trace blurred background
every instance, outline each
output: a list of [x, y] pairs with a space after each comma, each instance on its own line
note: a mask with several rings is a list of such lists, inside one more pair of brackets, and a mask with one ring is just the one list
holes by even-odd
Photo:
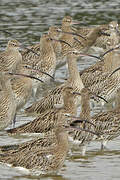
[[[14, 34], [15, 38], [19, 39], [27, 44], [31, 44], [35, 41], [39, 41], [39, 38], [41, 34], [45, 31], [47, 31], [49, 26], [52, 25], [60, 25], [61, 23], [62, 18], [66, 15], [70, 15], [75, 19], [80, 20], [81, 24], [79, 25], [85, 25], [83, 26], [91, 25], [95, 25], [107, 23], [111, 21], [112, 20], [118, 20], [119, 22], [120, 5], [120, 1], [118, 0], [63, 0], [25, 0], [27, 1], [21, 0], [0, 0], [0, 29], [3, 30], [3, 29], [8, 30], [13, 34]], [[11, 35], [0, 32], [0, 44], [2, 45], [7, 42], [9, 38], [10, 40], [10, 36]]]

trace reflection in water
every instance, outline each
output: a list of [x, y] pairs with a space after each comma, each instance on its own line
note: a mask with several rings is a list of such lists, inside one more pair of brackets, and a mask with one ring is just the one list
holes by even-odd
[[[81, 21], [81, 25], [94, 25], [107, 23], [113, 20], [119, 19], [119, 0], [100, 0], [102, 1], [94, 0], [89, 1], [85, 0], [84, 1], [80, 0], [43, 0], [30, 0], [26, 1], [22, 0], [0, 0], [0, 48], [3, 49], [6, 45], [9, 39], [17, 39], [25, 45], [30, 45], [39, 42], [40, 37], [42, 33], [47, 31], [50, 25], [61, 25], [61, 21], [64, 15], [69, 15], [73, 16], [73, 18]], [[120, 163], [120, 138], [117, 138], [108, 144], [108, 150], [100, 151], [100, 143], [96, 142], [91, 143], [88, 148], [86, 156], [83, 158], [80, 154], [79, 149], [72, 151], [68, 156], [65, 162], [64, 166], [58, 175], [54, 176], [48, 176], [36, 177], [25, 175], [18, 171], [13, 168], [8, 167], [4, 165], [0, 164], [0, 179], [25, 180], [35, 179], [56, 180], [76, 180], [80, 179], [89, 180], [101, 180], [101, 178], [105, 179], [120, 179], [119, 167]], [[0, 144], [22, 143], [22, 142], [30, 139], [31, 137], [27, 138], [19, 137], [12, 137], [8, 136], [5, 132], [0, 132]], [[92, 64], [97, 60], [89, 59], [84, 58], [79, 63], [79, 69], [83, 69]], [[22, 112], [17, 118], [17, 125], [33, 119], [32, 117], [26, 117]], [[65, 67], [61, 67], [61, 68], [57, 70], [57, 74], [56, 77], [59, 78], [64, 77], [66, 73]], [[28, 106], [33, 100], [32, 98], [27, 105]], [[94, 110], [97, 112], [99, 108]], [[46, 90], [46, 85], [43, 89]], [[2, 31], [6, 30], [7, 32]]]

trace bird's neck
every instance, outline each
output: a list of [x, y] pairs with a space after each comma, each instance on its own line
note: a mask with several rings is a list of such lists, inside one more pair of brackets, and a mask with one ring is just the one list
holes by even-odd
[[6, 92], [11, 93], [12, 91], [11, 83], [10, 82], [10, 78], [9, 80], [5, 80], [5, 78], [3, 77], [1, 77], [0, 82], [1, 89], [4, 91], [8, 91]]
[[14, 54], [18, 54], [19, 53], [18, 49], [7, 46], [5, 50], [5, 51], [13, 54], [14, 52]]
[[[115, 51], [112, 51], [106, 54], [104, 58], [104, 65], [103, 70], [106, 71], [114, 71], [119, 65], [120, 67], [120, 56], [119, 52], [116, 51], [118, 50], [113, 50]], [[117, 36], [116, 32], [112, 32], [109, 39], [109, 44], [111, 45], [107, 46], [107, 50], [112, 49], [110, 48], [114, 48], [118, 45], [119, 41], [118, 34]]]
[[[77, 105], [76, 105], [75, 98], [70, 98], [69, 96], [68, 99], [66, 99], [64, 100], [64, 109], [65, 109], [66, 113], [71, 114], [71, 115], [76, 115], [77, 114]], [[66, 97], [67, 98], [67, 97]]]
[[48, 57], [53, 55], [54, 54], [54, 50], [52, 44], [53, 43], [48, 42], [50, 43], [46, 43], [42, 44], [42, 47], [40, 44], [40, 59], [41, 57], [41, 56], [46, 57], [47, 56]]
[[66, 149], [68, 148], [68, 133], [67, 132], [62, 130], [63, 131], [59, 132], [60, 130], [56, 133], [56, 135], [58, 143], [62, 148], [63, 150], [63, 146], [65, 150]]
[[86, 119], [84, 120], [89, 119], [90, 119], [90, 99], [85, 97], [81, 97], [81, 107], [80, 118], [82, 119]]
[[87, 38], [85, 42], [84, 40], [84, 42], [86, 46], [87, 47], [88, 47], [92, 46], [95, 42], [97, 38], [99, 35], [100, 28], [98, 27], [94, 29], [87, 35]]
[[75, 87], [79, 89], [79, 88], [82, 89], [84, 87], [81, 79], [79, 73], [78, 69], [77, 64], [76, 58], [72, 58], [69, 56], [67, 56], [68, 69], [69, 75], [68, 82], [70, 85]]
[[[103, 68], [104, 72], [111, 71], [111, 72], [115, 70], [116, 68], [120, 67], [120, 56], [119, 52], [115, 51], [111, 51], [113, 52], [109, 52], [109, 53], [105, 55], [104, 61], [104, 65]], [[120, 73], [120, 71], [116, 72], [119, 73]]]

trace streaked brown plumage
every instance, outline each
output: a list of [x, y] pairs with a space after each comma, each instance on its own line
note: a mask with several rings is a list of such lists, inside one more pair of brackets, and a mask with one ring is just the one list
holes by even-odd
[[[49, 73], [51, 75], [53, 75], [55, 70], [56, 64], [56, 57], [53, 49], [51, 37], [50, 39], [49, 35], [45, 34], [43, 34], [40, 40], [40, 55], [39, 59], [34, 61], [33, 64], [34, 68], [36, 65], [36, 68], [41, 70], [42, 71]], [[47, 81], [46, 79], [47, 79], [51, 78], [47, 76], [42, 74], [43, 73], [40, 73], [36, 76], [38, 76], [42, 79], [40, 80]]]
[[48, 93], [47, 96], [46, 96], [39, 101], [35, 103], [34, 102], [32, 106], [27, 108], [26, 111], [27, 112], [33, 113], [34, 112], [41, 113], [45, 111], [46, 109], [50, 109], [54, 107], [54, 104], [59, 104], [63, 103], [62, 93], [65, 87], [70, 86], [76, 91], [80, 92], [83, 87], [82, 81], [81, 81], [77, 67], [77, 65], [76, 58], [81, 54], [77, 53], [79, 52], [74, 51], [70, 52], [67, 58], [68, 63], [69, 77], [66, 83], [63, 84], [57, 87]]
[[101, 136], [96, 138], [96, 140], [101, 141], [101, 149], [103, 149], [106, 145], [108, 141], [112, 140], [117, 137], [120, 136], [120, 103], [117, 107], [110, 111], [99, 113], [93, 116], [91, 120], [92, 120], [92, 121], [95, 125], [95, 131], [99, 133], [100, 135], [101, 133]]
[[[29, 64], [34, 68], [46, 72], [52, 76], [53, 76], [54, 72], [55, 72], [56, 64], [56, 56], [53, 48], [52, 41], [49, 35], [47, 34], [43, 34], [41, 38], [40, 39], [40, 55], [38, 59], [35, 58], [35, 59], [30, 57], [30, 59]], [[41, 79], [42, 81], [47, 82], [50, 80], [50, 77], [38, 71], [37, 71], [35, 75], [34, 73], [34, 76]], [[40, 84], [38, 81], [35, 80], [33, 82], [34, 96], [34, 98], [38, 87]], [[29, 58], [28, 59], [29, 61]]]
[[16, 105], [13, 92], [11, 86], [10, 81], [10, 77], [9, 75], [2, 72], [0, 72], [0, 130], [2, 130], [8, 126], [14, 119], [16, 110]]
[[[31, 78], [20, 76], [18, 76], [11, 79], [11, 84], [13, 92], [15, 96], [16, 106], [16, 110], [18, 110], [25, 105], [27, 101], [28, 101], [32, 94], [32, 84], [33, 80]], [[26, 65], [25, 64], [21, 64], [17, 67], [16, 72], [17, 73], [29, 75], [31, 75], [32, 71], [31, 69], [26, 68]]]
[[[39, 57], [41, 53], [40, 47], [42, 43], [42, 39], [40, 37], [40, 40], [41, 42], [34, 45], [27, 47], [29, 48], [21, 52], [22, 54], [23, 62], [27, 63], [32, 64], [36, 63], [36, 61], [40, 61], [43, 60]], [[50, 38], [55, 39], [59, 39], [59, 38], [61, 34], [61, 32], [60, 32], [58, 27], [56, 26], [51, 26], [50, 28], [49, 26], [48, 34]], [[52, 41], [51, 39], [51, 42], [53, 46], [54, 51], [56, 55], [56, 59], [58, 57], [61, 52], [61, 43], [57, 41]], [[29, 50], [33, 50], [35, 53], [34, 53], [31, 51]], [[35, 54], [36, 52], [38, 54]], [[49, 51], [48, 53], [50, 53]]]
[[15, 133], [45, 133], [52, 130], [54, 128], [60, 123], [65, 123], [66, 121], [65, 114], [70, 114], [75, 116], [77, 112], [77, 108], [75, 102], [76, 104], [76, 94], [73, 94], [73, 88], [69, 87], [67, 87], [62, 91], [63, 95], [64, 105], [63, 103], [62, 107], [54, 107], [53, 109], [49, 109], [44, 112], [41, 114], [35, 119], [31, 122], [29, 122], [13, 129], [7, 130], [7, 132], [12, 134]]
[[17, 65], [22, 61], [22, 57], [18, 50], [20, 46], [20, 43], [16, 40], [10, 40], [10, 42], [9, 40], [6, 48], [5, 51], [1, 52], [0, 55], [0, 71], [6, 71], [10, 72], [15, 70]]
[[[80, 76], [82, 80], [85, 87], [89, 87], [89, 89], [93, 92], [97, 93], [103, 96], [107, 99], [111, 98], [112, 94], [113, 96], [115, 92], [118, 88], [119, 86], [119, 73], [114, 74], [114, 76], [110, 77], [109, 76], [112, 71], [116, 69], [119, 65], [119, 52], [116, 51], [118, 50], [114, 50], [105, 55], [104, 60], [105, 61], [101, 61], [90, 67], [80, 72]], [[108, 49], [113, 48], [119, 43], [119, 38], [117, 32], [116, 34], [116, 29], [117, 23], [112, 24], [115, 25], [113, 27], [111, 30], [111, 35], [109, 38], [109, 40], [107, 46]], [[110, 23], [111, 25], [112, 23], [112, 22]]]
[[[78, 21], [74, 21], [71, 16], [65, 16], [62, 21], [62, 30], [63, 34], [60, 39], [61, 40], [65, 41], [70, 44], [61, 43], [62, 51], [61, 50], [61, 55], [58, 59], [59, 63], [59, 66], [64, 65], [66, 61], [66, 56], [67, 52], [71, 50], [71, 47], [76, 49], [82, 52], [84, 51], [84, 52], [88, 51], [89, 48], [95, 43], [96, 39], [104, 33], [104, 31], [102, 30], [106, 29], [106, 25], [101, 26], [93, 28], [87, 36], [85, 36], [76, 29], [72, 27], [73, 24], [77, 24], [79, 23]], [[76, 41], [75, 38], [79, 40], [79, 42]], [[68, 34], [63, 32], [68, 32], [69, 34]], [[73, 33], [74, 34], [71, 34], [69, 33]], [[81, 35], [82, 35], [84, 36], [81, 37]], [[75, 35], [76, 32], [76, 37]], [[80, 35], [80, 38], [79, 36]]]
[[[62, 34], [60, 29], [56, 26], [50, 26], [49, 29], [48, 33], [51, 38], [54, 39], [59, 40], [59, 38], [60, 38]], [[56, 56], [56, 65], [59, 65], [58, 59], [61, 55], [62, 47], [61, 48], [61, 43], [58, 41], [52, 41], [53, 48]]]
[[[90, 122], [91, 122], [91, 125], [90, 123], [82, 122], [75, 123], [75, 127], [77, 125], [79, 127], [83, 129], [85, 129], [89, 130], [94, 131], [94, 126], [92, 124], [91, 118], [90, 111], [91, 111], [90, 106], [90, 98], [96, 98], [96, 95], [90, 92], [90, 90], [86, 88], [83, 88], [81, 91], [81, 109], [80, 114], [78, 118], [78, 119], [82, 120], [86, 120]], [[69, 134], [70, 138], [73, 143], [74, 144], [78, 143], [80, 148], [81, 146], [82, 151], [82, 155], [85, 155], [86, 150], [86, 146], [93, 140], [94, 136], [94, 134], [90, 134], [92, 133], [82, 131], [82, 132], [79, 130], [73, 130], [75, 131], [71, 131], [73, 132]], [[74, 123], [75, 122], [71, 123], [74, 124]]]
[[[102, 35], [98, 36], [94, 44], [93, 45], [101, 48], [106, 49], [106, 45], [108, 41], [109, 37], [110, 36], [106, 36], [101, 34]], [[75, 32], [82, 34], [84, 36], [88, 36], [88, 34], [89, 34], [93, 31], [95, 30], [93, 29], [97, 28], [93, 26], [91, 27], [81, 27]], [[109, 25], [110, 24], [103, 24], [105, 25], [99, 25], [104, 28], [101, 30], [105, 33], [110, 34]], [[118, 29], [120, 30], [120, 25], [118, 25]], [[116, 21], [112, 21], [112, 23], [116, 23]]]
[[[108, 37], [106, 36], [102, 36], [98, 37], [94, 45], [94, 46], [101, 47], [105, 49], [106, 49], [106, 45], [109, 39], [109, 35]], [[110, 30], [110, 25], [112, 29], [112, 25], [114, 30], [115, 26], [116, 26], [116, 31], [117, 30], [120, 31], [120, 27], [118, 24], [117, 26], [115, 25], [119, 23], [116, 22], [118, 21], [113, 21], [109, 23], [108, 26], [108, 30], [105, 30], [105, 34], [106, 33], [110, 34], [111, 33]]]
[[[111, 140], [112, 140], [120, 135], [120, 102], [119, 100], [118, 106], [109, 111], [97, 113], [96, 115], [90, 116], [90, 111], [89, 98], [87, 94], [89, 91], [87, 92], [86, 90], [86, 96], [85, 93], [86, 88], [85, 87], [82, 91], [81, 89], [81, 95], [84, 94], [83, 99], [81, 97], [82, 109], [82, 110], [80, 114], [80, 117], [76, 119], [84, 120], [89, 120], [93, 125], [83, 122], [81, 122], [77, 120], [74, 122], [76, 123], [72, 122], [74, 126], [78, 126], [79, 127], [83, 126], [86, 130], [87, 129], [91, 130], [100, 136], [94, 136], [94, 135], [87, 132], [82, 132], [78, 130], [75, 130], [72, 134], [74, 140], [78, 140], [80, 144], [85, 145], [91, 141], [94, 140], [100, 141], [101, 143], [101, 149], [105, 148], [106, 144]], [[85, 150], [84, 148], [84, 152], [85, 154]], [[89, 95], [90, 97], [90, 94]]]
[[[68, 43], [69, 44], [61, 43], [61, 49], [62, 47], [61, 51], [61, 55], [58, 59], [60, 66], [65, 64], [66, 62], [67, 57], [67, 53], [71, 50], [71, 48], [73, 45], [74, 40], [74, 36], [70, 34], [64, 33], [63, 33], [61, 37], [60, 36], [60, 40], [62, 40]], [[70, 33], [74, 32], [72, 28], [72, 25], [78, 23], [72, 19], [73, 18], [69, 16], [65, 16], [62, 21], [62, 26], [61, 28], [63, 32], [66, 32]]]
[[[78, 50], [83, 52], [87, 52], [91, 46], [93, 46], [96, 41], [99, 37], [101, 37], [101, 33], [102, 34], [104, 33], [104, 29], [106, 29], [106, 25], [99, 25], [101, 26], [93, 27], [95, 28], [91, 30], [85, 37], [85, 39], [78, 37], [77, 38], [79, 41], [80, 42], [74, 41], [73, 47]], [[105, 34], [103, 35], [102, 36], [107, 36], [107, 38], [109, 37]]]
[[39, 138], [29, 141], [29, 142], [18, 145], [8, 146], [4, 146], [0, 148], [0, 162], [10, 164], [14, 167], [20, 167], [27, 168], [29, 171], [30, 172], [36, 175], [43, 174], [55, 173], [62, 167], [64, 162], [69, 148], [68, 139], [68, 135], [65, 128], [61, 125], [60, 125], [55, 128], [54, 133], [53, 135], [43, 139]]

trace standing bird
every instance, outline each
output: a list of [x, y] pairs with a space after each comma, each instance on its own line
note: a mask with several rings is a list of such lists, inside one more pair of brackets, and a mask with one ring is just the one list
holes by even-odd
[[19, 144], [21, 145], [6, 146], [0, 147], [0, 162], [6, 163], [11, 165], [13, 167], [22, 167], [28, 169], [29, 173], [31, 173], [35, 175], [57, 173], [62, 167], [64, 163], [67, 153], [69, 149], [68, 139], [68, 135], [66, 130], [64, 126], [59, 124], [59, 126], [56, 126], [54, 130], [54, 134], [50, 135], [45, 138], [38, 138], [34, 140], [28, 141], [30, 142]]
[[[114, 56], [114, 51], [112, 51], [106, 54], [106, 52], [101, 56], [103, 57], [102, 60], [85, 69], [82, 71], [80, 71], [80, 75], [85, 86], [85, 87], [89, 87], [91, 86], [99, 80], [101, 75], [106, 72], [111, 71], [113, 71], [112, 66], [113, 62], [112, 64], [112, 59]], [[105, 50], [109, 51], [111, 48], [115, 48], [116, 45], [118, 45], [119, 41], [118, 33], [116, 31], [117, 25], [118, 25], [116, 21], [114, 22], [115, 21], [109, 23], [110, 34], [110, 36], [107, 40], [106, 48], [108, 48]], [[104, 54], [104, 58], [103, 56]]]
[[67, 53], [72, 49], [74, 40], [74, 36], [70, 33], [73, 33], [74, 32], [72, 28], [73, 23], [74, 24], [78, 24], [79, 22], [72, 19], [73, 18], [69, 16], [65, 16], [62, 21], [62, 25], [61, 30], [62, 28], [62, 32], [66, 32], [68, 33], [63, 33], [61, 37], [60, 36], [60, 40], [67, 42], [69, 44], [61, 43], [61, 49], [62, 47], [61, 54], [61, 55], [58, 59], [60, 66], [65, 64], [66, 62], [67, 57]]
[[[80, 24], [80, 22], [78, 21], [73, 20], [72, 17], [68, 16], [65, 16], [62, 21], [62, 32], [68, 32], [69, 34], [63, 34], [61, 38], [59, 39], [64, 40], [67, 42], [73, 47], [78, 50], [84, 52], [82, 51], [87, 52], [90, 47], [96, 42], [97, 38], [101, 36], [101, 35], [103, 36], [107, 36], [108, 38], [108, 34], [103, 32], [105, 31], [104, 30], [108, 29], [109, 28], [105, 25], [100, 25], [100, 26], [89, 29], [89, 33], [85, 35], [83, 32], [83, 31], [78, 30], [72, 27], [72, 25], [76, 24]], [[65, 44], [62, 44], [62, 51], [63, 57], [65, 53], [66, 55], [66, 51], [67, 51], [71, 48]], [[76, 38], [80, 41], [78, 42], [73, 38], [76, 36], [70, 35], [72, 34], [77, 35]], [[82, 34], [84, 36], [81, 36]], [[80, 36], [78, 36], [79, 34]]]
[[[40, 57], [39, 57], [41, 53], [40, 46], [42, 43], [40, 42], [36, 44], [28, 47], [28, 48], [21, 52], [22, 54], [23, 62], [30, 64], [34, 64], [35, 62], [39, 60], [40, 62], [42, 59], [40, 61]], [[54, 39], [58, 40], [61, 34], [61, 30], [56, 26], [50, 26], [48, 32], [49, 38], [51, 38], [51, 42], [53, 46], [54, 51], [56, 55], [56, 59], [57, 57], [61, 52], [61, 43], [58, 41], [52, 41], [52, 39]], [[41, 41], [42, 41], [41, 37], [40, 40]], [[34, 53], [31, 52], [33, 51]]]
[[10, 42], [9, 40], [6, 48], [5, 51], [1, 52], [0, 55], [0, 71], [5, 71], [10, 72], [15, 70], [17, 65], [22, 61], [22, 57], [18, 49], [20, 48], [20, 43], [16, 40], [10, 40]]
[[56, 65], [59, 65], [58, 59], [61, 55], [62, 47], [62, 43], [60, 41], [56, 41], [58, 40], [59, 40], [62, 35], [62, 33], [61, 29], [60, 29], [56, 26], [50, 26], [49, 29], [48, 33], [51, 39], [55, 39], [57, 40], [55, 41], [53, 40], [52, 43], [53, 47], [56, 57]]
[[[90, 91], [89, 89], [85, 88], [84, 88], [80, 91], [82, 92], [77, 94], [81, 95], [81, 109], [79, 117], [76, 117], [76, 119], [80, 119], [81, 120], [77, 120], [73, 122], [72, 123], [71, 125], [75, 127], [76, 126], [81, 128], [84, 129], [91, 131], [96, 132], [94, 128], [96, 127], [96, 123], [92, 121], [92, 118], [90, 114], [91, 111], [90, 106], [90, 99], [93, 99], [100, 98], [105, 101], [106, 101], [105, 99], [100, 96], [98, 96]], [[86, 150], [86, 146], [93, 140], [96, 135], [89, 132], [82, 131], [78, 130], [71, 131], [73, 132], [69, 134], [69, 136], [70, 140], [74, 143], [72, 144], [79, 144], [79, 148], [80, 146], [82, 150], [82, 154], [84, 157]], [[86, 120], [90, 122], [88, 123], [84, 122], [83, 120]], [[99, 132], [95, 133], [98, 134], [99, 134]], [[99, 137], [98, 135], [97, 137]]]
[[[26, 76], [28, 78], [32, 78], [32, 79], [34, 78], [40, 81], [41, 80], [32, 76], [27, 75], [18, 73], [4, 72], [0, 72], [0, 98], [1, 102], [0, 107], [0, 130], [2, 130], [8, 126], [13, 120], [14, 123], [16, 112], [16, 107], [18, 108], [19, 105], [21, 105], [23, 103], [22, 101], [21, 104], [19, 104], [21, 102], [16, 102], [18, 101], [15, 99], [19, 96], [15, 97], [16, 89], [12, 89], [12, 85], [14, 85], [9, 81], [12, 81], [12, 77], [13, 79], [15, 74], [15, 76], [20, 76], [24, 77]], [[20, 90], [19, 93], [21, 92], [22, 93]]]
[[49, 75], [49, 74], [45, 72], [45, 74], [43, 71], [37, 70], [31, 67], [26, 64], [21, 63], [17, 69], [16, 68], [16, 73], [12, 73], [16, 75], [18, 75], [11, 79], [11, 81], [12, 89], [14, 93], [17, 107], [16, 111], [17, 110], [18, 110], [22, 107], [24, 106], [31, 96], [33, 91], [33, 80], [35, 80], [41, 83], [45, 83], [40, 79], [35, 77], [34, 74], [36, 74], [37, 71], [39, 72], [40, 71], [41, 73], [46, 75], [52, 78], [53, 78], [53, 77]]
[[7, 130], [7, 133], [13, 134], [22, 133], [45, 133], [50, 131], [56, 127], [59, 123], [63, 123], [67, 122], [67, 120], [65, 116], [65, 114], [69, 114], [75, 116], [76, 116], [77, 113], [76, 98], [77, 95], [73, 92], [73, 88], [69, 87], [65, 87], [63, 91], [62, 90], [63, 96], [63, 100], [64, 102], [62, 106], [60, 107], [55, 107], [51, 109], [49, 109], [39, 115], [38, 116], [37, 118], [32, 121], [15, 128]]
[[95, 125], [95, 129], [94, 127], [95, 132], [96, 132], [100, 134], [101, 134], [101, 136], [94, 139], [101, 142], [101, 149], [102, 149], [106, 148], [106, 144], [110, 141], [119, 136], [120, 136], [120, 106], [119, 104], [116, 108], [110, 111], [99, 113], [92, 117], [92, 121]]
[[54, 104], [63, 104], [63, 97], [62, 95], [65, 87], [70, 86], [76, 91], [80, 92], [83, 87], [83, 84], [80, 78], [77, 66], [76, 58], [80, 55], [80, 53], [74, 50], [68, 53], [67, 59], [68, 65], [69, 77], [66, 83], [63, 84], [53, 89], [52, 91], [48, 92], [47, 96], [43, 97], [40, 101], [33, 103], [32, 106], [28, 107], [25, 111], [29, 113], [34, 113], [34, 112], [38, 113], [42, 113], [43, 112], [47, 109], [50, 109], [54, 107]]
[[109, 34], [105, 33], [104, 32], [105, 28], [106, 30], [106, 25], [101, 25], [96, 27], [84, 37], [86, 38], [84, 39], [80, 37], [76, 38], [75, 39], [73, 46], [74, 48], [80, 51], [84, 52], [88, 52], [89, 48], [93, 46], [97, 39], [97, 38], [101, 37], [101, 34], [104, 38], [104, 36], [108, 38], [109, 36]]
[[[29, 57], [28, 55], [29, 65], [30, 65], [34, 68], [38, 70], [40, 69], [40, 70], [49, 74], [50, 74], [52, 77], [55, 71], [56, 65], [56, 56], [52, 45], [52, 41], [49, 35], [45, 34], [44, 33], [40, 39], [40, 47], [39, 45], [40, 51], [40, 55], [37, 59], [33, 57], [34, 55], [32, 54], [32, 58], [30, 55], [30, 59], [29, 61]], [[42, 81], [47, 82], [51, 79], [50, 78], [49, 76], [38, 71], [34, 75], [36, 76], [34, 77], [40, 78]], [[34, 97], [35, 97], [37, 89], [39, 85], [38, 81], [33, 81]], [[23, 56], [23, 60], [24, 62], [24, 58]]]
[[[17, 111], [23, 107], [29, 99], [31, 97], [32, 93], [32, 89], [33, 79], [29, 78], [25, 76], [15, 76], [15, 77], [11, 79], [11, 84], [13, 92], [15, 97], [16, 105], [16, 111]], [[28, 75], [32, 75], [32, 69], [27, 68], [26, 64], [21, 64], [17, 67], [16, 72], [17, 73]]]
[[10, 165], [13, 167], [20, 167], [25, 168], [29, 171], [28, 172], [34, 174], [32, 175], [49, 174], [54, 174], [58, 172], [62, 167], [63, 165], [69, 149], [68, 136], [68, 135], [67, 131], [71, 131], [71, 127], [70, 130], [68, 125], [66, 128], [66, 125], [59, 123], [54, 129], [52, 134], [43, 138], [37, 138], [28, 142], [27, 142], [17, 145], [0, 146], [0, 162]]
[[[100, 47], [104, 49], [106, 49], [106, 45], [108, 41], [109, 37], [110, 36], [106, 37], [108, 36], [101, 36], [99, 37], [98, 37], [94, 45], [95, 46]], [[117, 21], [111, 21], [108, 25], [108, 30], [105, 30], [105, 33], [111, 34], [111, 32], [110, 27], [112, 29], [113, 27], [113, 31], [116, 27], [116, 31], [117, 31], [119, 35], [120, 27], [120, 26], [119, 26]]]
[[[106, 49], [106, 45], [108, 41], [110, 33], [110, 29], [109, 27], [110, 23], [111, 23], [111, 27], [113, 23], [113, 29], [114, 27], [114, 22], [116, 25], [116, 21], [113, 21], [111, 22], [108, 24], [101, 25], [97, 26], [87, 27], [79, 27], [79, 29], [74, 31], [79, 34], [79, 33], [83, 35], [85, 37], [89, 37], [92, 32], [94, 32], [96, 28], [102, 27], [101, 28], [102, 32], [99, 32], [99, 34], [94, 44], [92, 45], [95, 46], [99, 47], [105, 49]], [[119, 26], [117, 22], [116, 30], [119, 31], [120, 31], [120, 24]], [[80, 46], [79, 44], [78, 46]]]
[[96, 63], [96, 64], [80, 72], [80, 76], [85, 87], [87, 87], [93, 92], [97, 94], [101, 95], [106, 98], [104, 99], [109, 99], [115, 95], [115, 93], [119, 87], [119, 72], [115, 73], [113, 76], [109, 76], [111, 73], [113, 71], [118, 67], [120, 66], [119, 57], [119, 49], [118, 51], [115, 47], [118, 45], [119, 41], [119, 37], [117, 31], [116, 33], [116, 28], [117, 24], [114, 23], [114, 28], [112, 23], [109, 23], [113, 26], [110, 25], [111, 30], [111, 34], [107, 45], [108, 51], [112, 48], [115, 50], [108, 52], [110, 53], [105, 54], [104, 61]]
[[[83, 98], [81, 97], [82, 111], [81, 109], [80, 118], [79, 120], [74, 121], [71, 125], [77, 127], [75, 126], [79, 126], [79, 127], [84, 123], [85, 125], [84, 125], [86, 130], [88, 129], [93, 131], [97, 134], [100, 136], [98, 136], [93, 138], [92, 140], [96, 140], [101, 142], [101, 149], [102, 151], [105, 147], [106, 149], [106, 144], [110, 141], [119, 136], [120, 136], [120, 102], [118, 98], [117, 104], [118, 103], [116, 107], [109, 111], [97, 113], [97, 114], [91, 117], [90, 116], [90, 110], [89, 101], [87, 97], [90, 97], [90, 94], [88, 90], [86, 92], [87, 94], [88, 92], [89, 96], [86, 94], [85, 96], [85, 93], [86, 88], [85, 88], [81, 91], [81, 96], [82, 94], [83, 92], [84, 94]], [[75, 139], [81, 140], [81, 135], [82, 133], [78, 131], [74, 131], [78, 133], [73, 134], [75, 133], [72, 134], [74, 140]], [[93, 125], [92, 127], [89, 123], [90, 126], [88, 128], [88, 124], [86, 124], [83, 121], [84, 120], [88, 119]], [[111, 76], [119, 70], [120, 68], [117, 68], [111, 75]], [[82, 141], [83, 145], [86, 139], [85, 137]], [[83, 122], [81, 123], [80, 119]], [[87, 103], [86, 101], [85, 99], [87, 99]], [[99, 98], [101, 97], [99, 96], [98, 96]], [[93, 92], [92, 94], [94, 95]], [[83, 105], [84, 103], [84, 107]], [[83, 100], [85, 101], [82, 101]]]
[[8, 73], [0, 72], [0, 103], [1, 101], [0, 106], [0, 130], [2, 130], [8, 126], [13, 121], [15, 117], [16, 108], [16, 104], [13, 92], [11, 86], [10, 79], [10, 75], [6, 74]]

